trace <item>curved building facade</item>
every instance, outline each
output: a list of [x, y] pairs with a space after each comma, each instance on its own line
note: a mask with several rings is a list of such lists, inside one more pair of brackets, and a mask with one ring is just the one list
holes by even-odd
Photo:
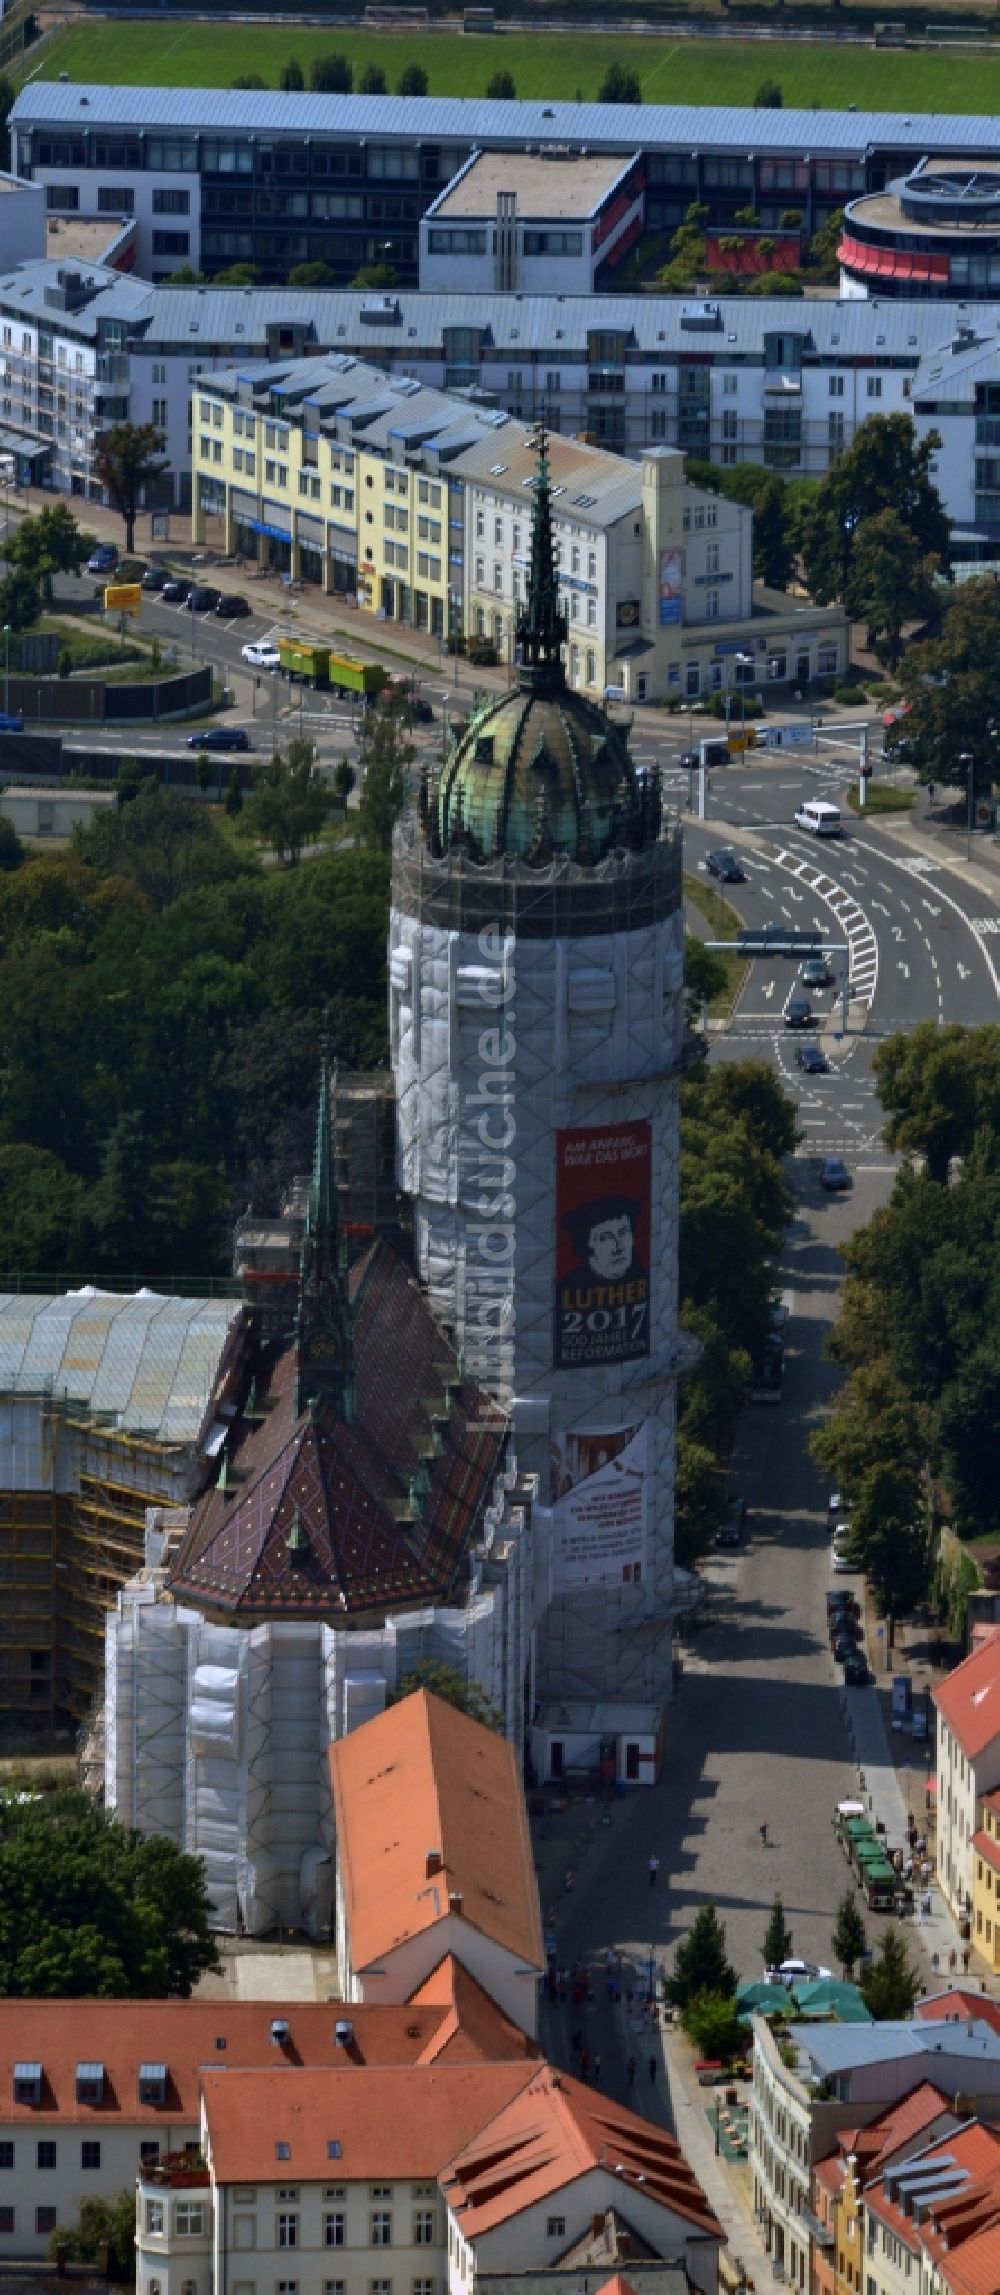
[[844, 231], [838, 250], [843, 292], [848, 295], [929, 299], [995, 299], [1000, 292], [1000, 161], [987, 159], [975, 164], [953, 159], [924, 159], [910, 175], [890, 183], [884, 191], [852, 202], [845, 208]]
[[397, 1089], [400, 1183], [413, 1201], [418, 1269], [477, 1382], [512, 1410], [519, 1469], [536, 1475], [536, 1696], [662, 1698], [669, 1684], [676, 1378], [683, 1350], [677, 1324], [678, 1122], [684, 1036], [680, 833], [664, 819], [658, 781], [635, 770], [624, 733], [565, 683], [560, 650], [566, 634], [553, 563], [545, 441], [536, 485], [528, 598], [518, 628], [520, 662], [515, 690], [482, 709], [397, 836], [390, 948], [392, 1057]]

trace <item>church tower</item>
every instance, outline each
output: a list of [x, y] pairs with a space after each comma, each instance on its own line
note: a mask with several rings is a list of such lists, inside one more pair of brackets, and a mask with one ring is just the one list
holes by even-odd
[[681, 839], [663, 811], [658, 777], [634, 767], [625, 730], [565, 683], [561, 651], [567, 633], [553, 553], [547, 440], [541, 433], [523, 449], [524, 478], [534, 486], [530, 575], [517, 629], [519, 665], [513, 690], [483, 705], [396, 835], [390, 938], [391, 1047], [398, 1102], [399, 1183], [412, 1200], [418, 1268], [472, 1375], [512, 1411], [519, 1468], [537, 1475], [534, 1696], [658, 1701], [669, 1692], [676, 1380], [683, 1349], [677, 1326], [679, 1088], [684, 1049]]

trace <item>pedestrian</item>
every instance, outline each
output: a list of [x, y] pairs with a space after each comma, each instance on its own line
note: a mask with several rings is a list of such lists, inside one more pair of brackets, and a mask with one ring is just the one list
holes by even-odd
[[970, 1962], [970, 1951], [968, 1945], [963, 1949], [962, 1958], [963, 1973], [968, 1974]]
[[634, 2088], [636, 2077], [637, 2067], [634, 2055], [630, 2055], [628, 2059], [626, 2068], [629, 2086]]
[[649, 1883], [650, 1887], [655, 1887], [657, 1876], [659, 1869], [659, 1857], [653, 1852], [648, 1859], [648, 1867]]
[[951, 1948], [949, 1955], [949, 1972], [954, 1973], [957, 1966], [957, 1952], [955, 1948]]
[[651, 2054], [648, 2059], [648, 2070], [650, 2083], [655, 2085], [657, 2077], [657, 2059], [655, 2055]]
[[939, 1973], [940, 1961], [938, 1952], [933, 1952], [931, 1958], [931, 1968], [932, 1972], [935, 1976]]
[[595, 2083], [600, 2083], [601, 2067], [601, 2057], [599, 2051], [594, 2058], [594, 2077]]
[[761, 1824], [759, 1828], [761, 1845], [767, 1847], [767, 1822]]

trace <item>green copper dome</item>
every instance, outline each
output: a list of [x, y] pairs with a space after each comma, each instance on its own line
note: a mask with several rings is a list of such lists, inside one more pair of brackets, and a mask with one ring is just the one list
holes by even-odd
[[630, 757], [626, 733], [588, 698], [566, 687], [561, 648], [567, 633], [553, 557], [546, 436], [539, 434], [528, 594], [515, 626], [520, 658], [515, 689], [479, 707], [433, 787], [426, 782], [421, 792], [421, 820], [431, 848], [438, 853], [458, 847], [483, 864], [507, 856], [541, 867], [559, 856], [593, 866], [613, 850], [639, 847], [656, 840], [660, 832], [661, 805], [658, 779], [639, 779]]

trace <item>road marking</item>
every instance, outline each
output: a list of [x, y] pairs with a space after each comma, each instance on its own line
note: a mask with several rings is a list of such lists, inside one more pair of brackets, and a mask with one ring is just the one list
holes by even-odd
[[972, 928], [975, 932], [990, 935], [1000, 934], [1000, 917], [985, 917], [971, 920]]
[[909, 979], [910, 975], [910, 969], [908, 965], [901, 960], [897, 960], [897, 968], [903, 974], [904, 978]]
[[[935, 890], [942, 902], [953, 911], [972, 933], [991, 979], [995, 992], [1000, 1000], [1000, 975], [986, 946], [982, 927], [985, 920], [974, 920], [964, 911], [956, 900], [937, 883]], [[914, 867], [941, 867], [939, 863], [921, 862], [915, 863], [911, 860], [895, 860], [894, 856], [877, 853], [883, 864], [893, 865], [905, 872], [908, 868], [912, 874]], [[1000, 918], [991, 925], [993, 931], [1000, 931]], [[877, 848], [866, 847], [875, 857]]]
[[966, 967], [963, 963], [958, 962], [957, 969], [959, 979], [963, 981], [971, 977], [971, 968]]
[[926, 898], [924, 898], [921, 904], [934, 920], [941, 916], [941, 908], [940, 903], [935, 903]]

